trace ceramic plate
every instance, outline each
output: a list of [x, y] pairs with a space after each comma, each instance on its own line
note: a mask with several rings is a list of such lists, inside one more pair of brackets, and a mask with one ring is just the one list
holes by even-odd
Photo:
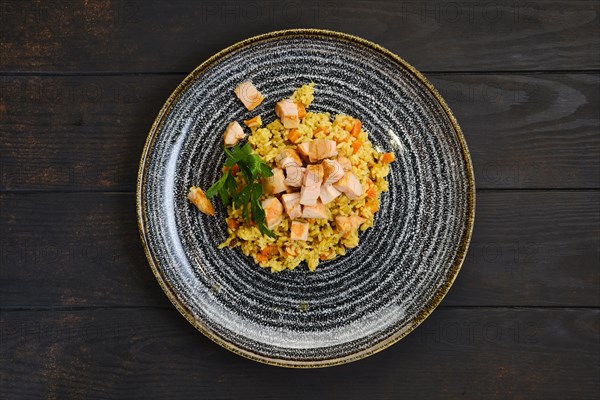
[[[433, 311], [451, 286], [464, 259], [473, 226], [474, 210], [474, 181], [469, 154], [459, 126], [438, 93], [422, 75], [396, 55], [375, 44], [350, 35], [320, 30], [286, 30], [254, 37], [227, 48], [200, 65], [178, 87], [161, 110], [151, 130], [141, 160], [137, 190], [137, 209], [141, 236], [151, 268], [168, 297], [189, 322], [214, 341], [239, 355], [270, 364], [292, 367], [321, 367], [353, 361], [380, 351], [408, 334]], [[388, 179], [390, 190], [381, 196], [381, 205], [372, 228], [361, 233], [359, 246], [334, 260], [320, 263], [315, 273], [302, 264], [294, 270], [274, 274], [256, 264], [237, 249], [216, 249], [226, 237], [225, 209], [217, 202], [216, 218], [203, 215], [185, 200], [189, 186], [195, 185], [206, 189], [219, 178], [225, 157], [221, 145], [226, 123], [259, 115], [267, 122], [274, 120], [274, 103], [291, 94], [296, 87], [315, 81], [315, 100], [309, 109], [316, 112], [343, 113], [360, 118], [374, 145], [397, 154]], [[252, 80], [266, 99], [254, 112], [245, 111], [232, 89], [243, 80]]]

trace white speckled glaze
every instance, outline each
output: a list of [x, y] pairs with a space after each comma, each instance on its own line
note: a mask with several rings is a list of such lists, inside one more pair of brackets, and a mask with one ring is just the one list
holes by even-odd
[[[385, 348], [412, 330], [434, 309], [449, 288], [462, 264], [471, 234], [474, 212], [474, 184], [468, 151], [456, 122], [437, 93], [420, 74], [396, 56], [369, 42], [336, 32], [309, 30], [290, 30], [255, 37], [226, 49], [195, 70], [172, 95], [155, 122], [142, 157], [138, 187], [138, 211], [141, 234], [151, 266], [167, 295], [192, 324], [224, 347], [255, 360], [283, 366], [310, 367], [333, 365], [358, 359]], [[216, 217], [205, 216], [186, 201], [186, 192], [192, 184], [206, 189], [220, 176], [224, 155], [221, 148], [222, 134], [227, 123], [260, 114], [265, 124], [274, 119], [274, 103], [291, 94], [297, 86], [315, 81], [315, 99], [309, 110], [318, 112], [343, 113], [360, 118], [375, 147], [397, 153], [388, 178], [390, 190], [383, 195], [373, 228], [361, 234], [360, 245], [342, 257], [323, 263], [311, 274], [303, 264], [295, 270], [275, 274], [259, 267], [237, 249], [216, 249], [226, 237], [225, 209], [218, 203]], [[241, 80], [252, 80], [266, 99], [255, 111], [246, 111], [232, 91]]]

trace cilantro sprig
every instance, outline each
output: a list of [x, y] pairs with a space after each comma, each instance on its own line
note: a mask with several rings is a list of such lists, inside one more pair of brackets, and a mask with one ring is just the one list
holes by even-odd
[[[227, 168], [222, 177], [209, 188], [206, 193], [206, 197], [213, 198], [216, 194], [225, 206], [229, 205], [231, 201], [235, 207], [241, 207], [243, 217], [249, 221], [251, 217], [258, 227], [261, 233], [269, 236], [275, 238], [276, 236], [272, 231], [268, 229], [265, 223], [265, 212], [259, 199], [263, 192], [262, 185], [259, 180], [262, 178], [273, 176], [271, 169], [267, 166], [257, 154], [253, 153], [248, 142], [242, 146], [237, 145], [230, 149], [224, 149], [227, 158], [224, 164]], [[238, 192], [237, 184], [231, 172], [231, 167], [237, 164], [243, 174], [247, 184]]]

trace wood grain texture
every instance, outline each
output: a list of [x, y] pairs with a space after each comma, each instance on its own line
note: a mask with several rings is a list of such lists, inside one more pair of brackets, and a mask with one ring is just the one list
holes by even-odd
[[[137, 230], [133, 194], [62, 193], [37, 193], [27, 194], [5, 193], [0, 196], [0, 220], [2, 268], [0, 272], [0, 304], [5, 308], [53, 307], [162, 306], [170, 305], [155, 281], [143, 253]], [[598, 289], [600, 282], [598, 237], [600, 192], [546, 192], [502, 191], [478, 193], [475, 230], [467, 260], [457, 280], [443, 304], [449, 306], [600, 306]]]
[[196, 331], [174, 310], [90, 310], [45, 312], [25, 311], [3, 312], [1, 318], [2, 347], [0, 354], [3, 370], [0, 380], [3, 398], [136, 399], [223, 399], [254, 398], [267, 400], [320, 398], [367, 399], [407, 398], [414, 399], [564, 399], [565, 392], [573, 399], [595, 399], [599, 394], [597, 379], [600, 372], [599, 311], [586, 309], [439, 309], [409, 336], [383, 352], [356, 363], [318, 370], [290, 370], [258, 364], [230, 353], [213, 343]]
[[[162, 104], [184, 76], [150, 76], [58, 77], [0, 77], [0, 190], [81, 190], [134, 191], [139, 158], [149, 129]], [[462, 127], [472, 154], [478, 188], [600, 188], [600, 117], [598, 113], [600, 77], [596, 74], [429, 74], [428, 76], [446, 99]]]
[[0, 37], [1, 71], [117, 71], [121, 72], [188, 71], [217, 51], [245, 38], [270, 31], [294, 27], [323, 28], [355, 34], [383, 45], [424, 71], [549, 70], [600, 69], [600, 57], [597, 50], [600, 43], [599, 6], [598, 1], [474, 2], [420, 1], [378, 1], [364, 0], [351, 2], [339, 0], [273, 1], [157, 1], [149, 2], [117, 0], [92, 1], [74, 0], [59, 3], [34, 0], [6, 0], [1, 3]]

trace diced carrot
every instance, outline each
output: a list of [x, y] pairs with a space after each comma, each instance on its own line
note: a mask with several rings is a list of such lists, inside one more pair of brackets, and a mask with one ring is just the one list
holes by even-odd
[[288, 133], [287, 137], [290, 142], [295, 143], [296, 143], [300, 136], [300, 134], [298, 130], [296, 129], [291, 129]]
[[350, 133], [353, 137], [358, 137], [359, 134], [361, 130], [362, 124], [360, 120], [359, 119], [355, 119], [351, 130]]
[[382, 158], [382, 162], [387, 163], [389, 163], [395, 161], [395, 157], [394, 153], [390, 153], [392, 152], [383, 154]]
[[239, 226], [239, 222], [232, 218], [228, 218], [227, 221], [227, 225], [230, 229], [234, 230], [238, 228]]
[[355, 140], [351, 145], [351, 146], [353, 149], [353, 154], [356, 154], [359, 150], [363, 144], [361, 141]]
[[236, 164], [235, 163], [232, 167], [227, 167], [225, 165], [222, 169], [222, 173], [226, 173], [228, 170], [230, 171], [232, 175], [236, 175], [240, 170], [238, 165]]
[[256, 116], [252, 118], [244, 121], [244, 124], [249, 127], [251, 128], [254, 127], [259, 127], [262, 125], [262, 121], [260, 116]]
[[258, 263], [264, 263], [268, 261], [268, 257], [264, 255], [260, 254], [257, 254], [255, 257]]
[[267, 245], [265, 248], [261, 249], [260, 254], [267, 257], [271, 255], [275, 255], [278, 254], [278, 251], [276, 246], [272, 245]]
[[369, 200], [365, 203], [365, 207], [370, 210], [373, 214], [378, 211], [379, 205], [379, 203], [377, 199], [375, 198], [370, 200]]
[[299, 119], [303, 119], [304, 118], [306, 114], [306, 110], [304, 104], [300, 102], [295, 102], [296, 105], [298, 110], [298, 115]]
[[329, 133], [328, 132], [328, 128], [326, 127], [318, 127], [314, 132], [314, 136], [317, 137], [319, 137], [316, 135], [320, 135], [323, 132], [325, 134]]
[[366, 192], [368, 197], [371, 198], [376, 198], [377, 194], [377, 192], [375, 188], [374, 187], [370, 187]]

